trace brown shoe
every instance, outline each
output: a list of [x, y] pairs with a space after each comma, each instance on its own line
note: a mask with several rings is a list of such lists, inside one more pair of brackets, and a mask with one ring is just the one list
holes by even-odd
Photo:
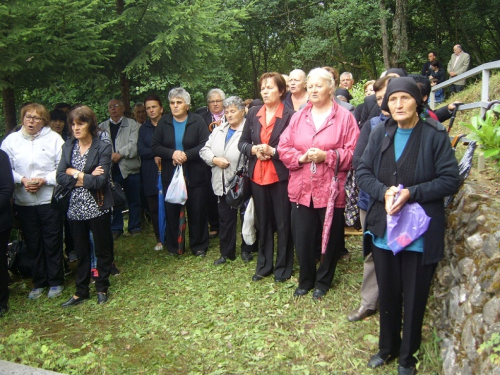
[[369, 309], [362, 305], [360, 305], [360, 307], [350, 312], [347, 317], [350, 322], [353, 322], [362, 320], [369, 316], [376, 314], [376, 310]]

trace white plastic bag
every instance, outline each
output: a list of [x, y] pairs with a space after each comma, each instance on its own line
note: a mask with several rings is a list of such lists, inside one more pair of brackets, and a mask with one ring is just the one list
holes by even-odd
[[242, 226], [242, 235], [244, 240], [246, 244], [251, 245], [255, 243], [256, 239], [255, 216], [254, 202], [252, 196], [248, 203], [247, 207], [245, 211], [244, 218]]
[[166, 193], [165, 200], [167, 202], [175, 204], [179, 204], [184, 205], [187, 200], [187, 192], [185, 180], [184, 178], [182, 166], [178, 165], [175, 170], [174, 175], [168, 188]]

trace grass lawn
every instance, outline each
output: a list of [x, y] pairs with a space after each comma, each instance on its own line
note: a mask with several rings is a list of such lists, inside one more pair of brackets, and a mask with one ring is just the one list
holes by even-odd
[[[110, 298], [107, 304], [98, 307], [95, 289], [91, 289], [91, 300], [67, 310], [59, 306], [75, 292], [73, 275], [68, 276], [62, 296], [50, 301], [45, 295], [32, 302], [26, 297], [32, 286], [30, 280], [17, 280], [11, 287], [10, 311], [0, 322], [0, 358], [6, 360], [69, 374], [372, 374], [397, 374], [397, 364], [393, 363], [381, 370], [367, 370], [366, 364], [370, 356], [377, 352], [378, 332], [378, 314], [360, 323], [349, 323], [345, 315], [359, 303], [359, 290], [362, 279], [361, 236], [348, 237], [347, 245], [353, 260], [340, 262], [332, 288], [322, 302], [314, 303], [310, 295], [297, 299], [292, 296], [297, 283], [298, 269], [296, 263], [292, 280], [277, 284], [271, 277], [259, 282], [251, 282], [256, 260], [246, 264], [239, 259], [216, 267], [212, 262], [219, 257], [218, 239], [213, 240], [206, 259], [195, 258], [188, 252], [176, 260], [154, 250], [155, 240], [150, 226], [139, 237], [124, 236], [116, 242], [116, 261], [121, 274], [111, 279]], [[440, 374], [440, 368], [438, 344], [430, 327], [425, 325], [419, 374]]]

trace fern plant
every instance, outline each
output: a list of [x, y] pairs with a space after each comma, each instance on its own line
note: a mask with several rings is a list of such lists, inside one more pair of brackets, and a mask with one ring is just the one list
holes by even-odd
[[500, 104], [496, 104], [491, 109], [487, 111], [484, 119], [479, 115], [471, 117], [471, 124], [462, 124], [473, 132], [466, 137], [478, 143], [484, 151], [484, 158], [492, 158], [496, 160], [499, 167], [500, 165]]

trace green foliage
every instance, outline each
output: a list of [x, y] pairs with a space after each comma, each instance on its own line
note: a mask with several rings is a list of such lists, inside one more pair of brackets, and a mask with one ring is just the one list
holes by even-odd
[[471, 117], [471, 124], [462, 124], [473, 132], [467, 137], [472, 140], [477, 141], [480, 146], [485, 150], [484, 153], [485, 158], [490, 158], [498, 160], [497, 165], [500, 166], [500, 104], [496, 104], [491, 109], [487, 111], [484, 120], [479, 115]]
[[495, 365], [500, 366], [500, 334], [496, 332], [491, 335], [489, 339], [481, 344], [477, 350], [479, 354], [483, 354], [483, 353], [487, 354], [490, 361]]

